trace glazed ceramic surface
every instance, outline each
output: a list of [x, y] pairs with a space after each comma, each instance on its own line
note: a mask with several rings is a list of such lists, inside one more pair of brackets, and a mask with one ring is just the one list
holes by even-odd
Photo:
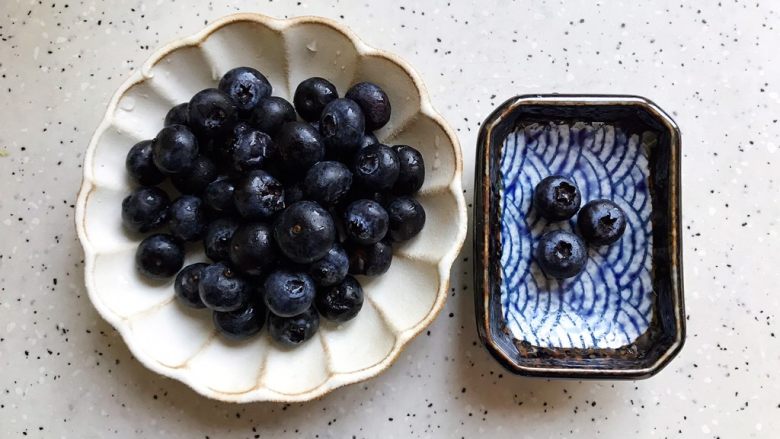
[[[504, 140], [500, 161], [501, 183], [501, 262], [502, 272], [501, 293], [504, 318], [515, 337], [536, 346], [567, 348], [616, 348], [631, 343], [648, 329], [653, 313], [651, 195], [649, 189], [648, 151], [657, 141], [657, 132], [633, 132], [616, 124], [573, 122], [531, 122], [521, 124]], [[618, 204], [627, 215], [627, 229], [621, 240], [610, 246], [590, 247], [585, 271], [574, 278], [562, 280], [547, 278], [529, 256], [543, 233], [557, 228], [576, 232], [576, 215], [567, 222], [547, 222], [532, 206], [533, 191], [540, 180], [551, 175], [569, 175], [581, 190], [583, 206], [588, 200], [609, 199]]]
[[[315, 398], [335, 388], [371, 377], [388, 367], [404, 346], [436, 317], [445, 300], [450, 268], [466, 236], [466, 215], [460, 180], [462, 164], [458, 142], [441, 117], [433, 110], [418, 76], [403, 61], [366, 46], [347, 30], [327, 20], [315, 18], [280, 20], [244, 13], [219, 20], [201, 32], [161, 49], [118, 90], [93, 138], [85, 159], [84, 181], [77, 208], [77, 226], [86, 256], [86, 283], [91, 300], [102, 316], [119, 330], [135, 356], [150, 369], [182, 381], [208, 397], [237, 402], [265, 400], [298, 401]], [[274, 88], [273, 94], [289, 99], [297, 84], [310, 76], [322, 76], [333, 82], [342, 94], [359, 79], [375, 82], [387, 92], [394, 108], [390, 122], [375, 134], [384, 143], [413, 145], [421, 151], [426, 161], [426, 181], [418, 196], [427, 213], [427, 226], [417, 238], [395, 248], [391, 269], [381, 277], [360, 279], [367, 296], [362, 310], [354, 320], [340, 325], [324, 323], [316, 337], [294, 349], [282, 349], [271, 342], [266, 332], [244, 343], [228, 342], [215, 333], [209, 312], [184, 309], [173, 300], [172, 282], [150, 283], [136, 273], [133, 258], [141, 236], [126, 233], [120, 221], [120, 203], [133, 186], [123, 166], [127, 151], [135, 142], [155, 136], [169, 107], [188, 100], [196, 91], [215, 86], [222, 74], [236, 66], [252, 66], [265, 73]], [[188, 263], [205, 259], [198, 244], [188, 252]]]
[[[679, 129], [663, 111], [645, 98], [626, 96], [541, 95], [516, 97], [502, 104], [487, 118], [480, 132], [476, 184], [478, 189], [475, 212], [475, 293], [478, 330], [489, 351], [505, 366], [516, 373], [536, 376], [582, 378], [645, 378], [657, 372], [680, 350], [685, 336], [679, 214]], [[545, 277], [534, 260], [533, 253], [541, 234], [551, 229], [564, 229], [576, 232], [576, 220], [550, 223], [540, 217], [531, 204], [534, 188], [542, 178], [559, 174], [573, 177], [582, 194], [582, 203], [604, 197], [619, 204], [627, 214], [627, 229], [620, 241], [608, 247], [590, 247], [586, 269], [574, 278], [560, 280]]]

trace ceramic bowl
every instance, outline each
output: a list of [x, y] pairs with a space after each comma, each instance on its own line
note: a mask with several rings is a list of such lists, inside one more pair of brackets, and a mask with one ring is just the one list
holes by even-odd
[[[479, 138], [475, 217], [475, 266], [477, 317], [480, 336], [493, 355], [509, 369], [522, 375], [575, 378], [647, 378], [662, 369], [681, 348], [685, 337], [680, 220], [680, 134], [672, 119], [652, 102], [636, 96], [588, 96], [547, 95], [515, 97], [502, 105], [483, 123]], [[576, 277], [563, 280], [548, 279], [534, 262], [533, 251], [541, 235], [549, 229], [564, 229], [576, 232], [576, 217], [569, 221], [549, 223], [536, 212], [531, 203], [534, 188], [542, 178], [560, 173], [571, 177], [580, 189], [583, 202], [607, 197], [620, 205], [627, 215], [627, 228], [622, 238], [612, 246], [590, 247], [586, 269]]]
[[[221, 19], [198, 33], [163, 47], [124, 83], [114, 95], [86, 153], [83, 184], [77, 204], [77, 228], [85, 253], [85, 279], [89, 297], [100, 314], [120, 332], [135, 357], [150, 369], [183, 382], [205, 396], [227, 401], [242, 402], [267, 400], [288, 402], [310, 400], [338, 387], [370, 378], [388, 368], [408, 342], [430, 324], [445, 303], [450, 268], [465, 238], [467, 223], [461, 184], [462, 160], [456, 136], [432, 107], [421, 80], [408, 64], [392, 55], [368, 47], [345, 28], [327, 19], [309, 17], [281, 20], [253, 14], [239, 14]], [[384, 276], [361, 279], [367, 297], [363, 308], [356, 318], [342, 325], [323, 324], [317, 336], [295, 349], [283, 349], [272, 343], [264, 330], [261, 335], [241, 344], [227, 341], [215, 333], [209, 312], [186, 310], [173, 299], [173, 282], [149, 283], [137, 274], [134, 265], [134, 251], [141, 238], [123, 231], [119, 206], [133, 186], [123, 167], [127, 150], [139, 140], [153, 138], [162, 127], [164, 115], [174, 105], [186, 101], [200, 89], [215, 87], [219, 76], [236, 66], [253, 66], [264, 73], [273, 86], [274, 94], [290, 100], [296, 84], [309, 77], [322, 76], [333, 82], [343, 94], [352, 83], [362, 80], [376, 82], [387, 92], [394, 108], [390, 122], [376, 133], [383, 143], [415, 145], [425, 157], [427, 179], [417, 198], [427, 211], [427, 226], [417, 238], [395, 248], [391, 268]], [[205, 259], [202, 253], [190, 249], [187, 263]]]

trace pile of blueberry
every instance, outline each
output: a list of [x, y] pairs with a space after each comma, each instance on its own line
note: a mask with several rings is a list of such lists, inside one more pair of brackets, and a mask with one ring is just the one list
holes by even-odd
[[[265, 76], [253, 68], [241, 67], [225, 73], [217, 87], [200, 91], [188, 102], [173, 107], [165, 118], [165, 126], [154, 139], [138, 143], [127, 153], [126, 170], [141, 185], [122, 201], [122, 223], [131, 231], [145, 233], [167, 227], [167, 232], [147, 236], [137, 248], [136, 268], [148, 278], [163, 279], [177, 275], [174, 284], [176, 298], [186, 306], [212, 309], [214, 324], [227, 339], [244, 339], [259, 332], [267, 319], [270, 336], [280, 344], [294, 347], [315, 335], [321, 316], [336, 323], [354, 318], [363, 305], [363, 289], [353, 275], [377, 276], [386, 272], [391, 264], [393, 243], [409, 240], [420, 232], [425, 222], [424, 208], [412, 197], [424, 183], [424, 159], [417, 149], [406, 145], [387, 146], [380, 143], [371, 132], [387, 124], [392, 110], [387, 95], [380, 87], [367, 81], [353, 85], [341, 99], [332, 83], [320, 77], [309, 78], [298, 85], [292, 103], [272, 95], [272, 88]], [[183, 267], [184, 243], [202, 240], [209, 263], [197, 263]], [[167, 192], [158, 187], [167, 177], [180, 196], [171, 202]]]
[[573, 277], [584, 270], [587, 260], [586, 240], [590, 245], [601, 246], [615, 243], [623, 234], [626, 227], [626, 219], [624, 211], [613, 201], [604, 199], [593, 200], [587, 203], [580, 210], [581, 198], [580, 191], [573, 180], [564, 176], [556, 175], [544, 178], [535, 188], [533, 201], [534, 206], [540, 215], [550, 221], [562, 221], [570, 219], [579, 211], [577, 218], [577, 227], [585, 241], [576, 234], [563, 230], [549, 231], [542, 235], [536, 247], [536, 260], [546, 275], [559, 279]]

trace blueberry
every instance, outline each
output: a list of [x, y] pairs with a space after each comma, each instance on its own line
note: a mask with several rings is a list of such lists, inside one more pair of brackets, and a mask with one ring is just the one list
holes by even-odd
[[229, 264], [222, 262], [218, 262], [202, 268], [199, 286], [199, 293], [202, 301], [206, 307], [215, 311], [227, 312], [237, 310], [247, 303], [251, 289], [249, 283], [232, 268]]
[[205, 306], [200, 298], [199, 291], [199, 287], [202, 271], [209, 264], [203, 263], [194, 263], [183, 268], [178, 274], [175, 279], [174, 286], [175, 298], [182, 304], [194, 308], [204, 308]]
[[392, 148], [382, 144], [371, 145], [359, 150], [355, 156], [354, 169], [354, 177], [367, 188], [382, 191], [391, 189], [398, 178], [400, 170], [400, 164], [398, 156]]
[[169, 218], [168, 223], [171, 234], [184, 241], [194, 241], [201, 238], [206, 228], [207, 223], [205, 207], [201, 199], [191, 195], [182, 195], [170, 205], [168, 214]]
[[154, 234], [144, 239], [139, 245], [136, 252], [135, 257], [136, 266], [139, 272], [145, 276], [155, 279], [163, 279], [168, 278], [176, 274], [183, 265], [184, 257], [184, 250], [181, 244], [177, 239], [170, 235], [164, 234]]
[[236, 231], [239, 227], [238, 221], [229, 217], [224, 217], [213, 220], [207, 227], [203, 240], [203, 244], [206, 256], [213, 261], [224, 261], [229, 259], [230, 245], [231, 239]]
[[184, 194], [200, 194], [217, 176], [217, 168], [213, 161], [207, 157], [201, 155], [196, 158], [192, 167], [186, 171], [173, 175], [171, 180], [175, 188]]
[[392, 261], [392, 245], [386, 241], [382, 241], [366, 246], [352, 244], [347, 247], [347, 251], [350, 261], [349, 274], [376, 276], [386, 273], [390, 266]]
[[272, 91], [272, 86], [264, 75], [255, 69], [250, 67], [239, 67], [231, 70], [224, 74], [219, 83], [218, 88], [232, 98], [236, 105], [241, 116], [248, 117], [251, 113], [263, 99], [269, 97]]
[[235, 207], [233, 199], [235, 189], [235, 185], [232, 180], [226, 178], [222, 178], [211, 182], [206, 187], [203, 193], [203, 199], [206, 205], [215, 212], [229, 213], [235, 210]]
[[314, 281], [319, 286], [332, 286], [341, 282], [347, 274], [349, 269], [349, 259], [345, 250], [339, 244], [334, 244], [323, 258], [313, 262], [309, 267], [308, 272]]
[[303, 187], [308, 199], [316, 201], [322, 205], [327, 206], [335, 204], [348, 193], [352, 182], [352, 175], [347, 166], [340, 162], [336, 161], [325, 161], [317, 163], [310, 168], [307, 173], [303, 183]]
[[329, 320], [340, 323], [348, 321], [355, 317], [363, 306], [364, 296], [363, 290], [359, 282], [353, 276], [346, 276], [341, 283], [324, 289], [318, 292], [315, 301], [316, 308], [323, 317]]
[[250, 119], [251, 123], [259, 130], [272, 136], [277, 134], [281, 126], [288, 122], [292, 122], [296, 120], [296, 115], [295, 110], [289, 102], [281, 97], [271, 96], [260, 101], [260, 102], [254, 110]]
[[421, 204], [413, 198], [409, 197], [399, 197], [392, 200], [387, 207], [387, 211], [389, 218], [389, 235], [393, 241], [399, 242], [408, 240], [414, 237], [421, 231], [425, 224], [426, 216], [425, 212]]
[[241, 180], [237, 183], [234, 194], [234, 204], [238, 211], [244, 218], [251, 219], [257, 219], [266, 218], [271, 216], [278, 211], [284, 209], [284, 190], [282, 184], [268, 173], [262, 170], [254, 170], [249, 173]]
[[274, 230], [274, 236], [280, 249], [288, 258], [297, 263], [310, 263], [323, 257], [335, 242], [336, 234], [335, 226], [331, 215], [317, 203], [310, 201], [300, 201], [292, 205], [282, 212], [277, 221]]
[[387, 233], [389, 225], [389, 219], [387, 211], [376, 201], [368, 200], [359, 200], [350, 204], [346, 209], [344, 213], [344, 219], [347, 236], [354, 242], [361, 244], [373, 244], [383, 239]]
[[145, 140], [135, 144], [130, 150], [127, 155], [125, 164], [128, 174], [136, 180], [139, 184], [150, 186], [159, 184], [164, 180], [165, 176], [155, 165], [153, 159], [153, 140]]
[[226, 147], [230, 150], [233, 168], [239, 173], [261, 168], [269, 160], [275, 155], [276, 149], [274, 144], [270, 136], [256, 129], [248, 129], [237, 132], [234, 129], [234, 135], [227, 141], [231, 144]]
[[181, 103], [171, 108], [166, 115], [164, 121], [164, 126], [178, 125], [188, 125], [189, 114], [188, 103]]
[[122, 201], [122, 220], [125, 227], [131, 231], [144, 233], [158, 228], [165, 223], [167, 219], [170, 200], [167, 194], [159, 188], [153, 186], [149, 187], [142, 186], [137, 188]]
[[583, 271], [587, 261], [587, 250], [585, 244], [582, 239], [573, 233], [561, 230], [555, 230], [546, 233], [540, 238], [537, 244], [535, 254], [537, 262], [547, 276], [560, 279], [573, 277]]
[[399, 175], [393, 187], [393, 192], [399, 195], [410, 195], [416, 192], [422, 187], [425, 177], [425, 167], [422, 154], [416, 149], [407, 145], [395, 145], [393, 148], [397, 155], [399, 160]]
[[298, 113], [304, 120], [309, 121], [319, 120], [322, 111], [328, 103], [338, 98], [338, 94], [335, 86], [325, 79], [318, 77], [312, 77], [301, 82], [296, 89], [293, 100], [294, 106]]
[[272, 231], [270, 227], [262, 223], [247, 223], [240, 226], [234, 233], [231, 239], [229, 249], [229, 258], [236, 268], [247, 274], [254, 276], [260, 276], [264, 275], [273, 267], [274, 263], [278, 258], [278, 254], [273, 242]]
[[262, 328], [265, 323], [267, 313], [265, 307], [258, 303], [251, 302], [236, 310], [227, 312], [214, 311], [212, 315], [214, 325], [222, 336], [228, 339], [238, 341], [245, 340], [258, 333]]
[[335, 157], [348, 157], [356, 151], [362, 142], [365, 128], [363, 114], [359, 106], [353, 101], [346, 99], [335, 99], [326, 105], [322, 112], [320, 119], [319, 129], [329, 153]]
[[304, 191], [300, 183], [297, 182], [286, 185], [284, 189], [285, 203], [288, 206], [293, 204], [304, 199], [305, 198]]
[[324, 144], [318, 131], [309, 124], [302, 122], [289, 122], [282, 126], [276, 138], [276, 142], [282, 161], [287, 169], [299, 174], [303, 173], [315, 163], [322, 160], [325, 154]]
[[535, 189], [533, 199], [534, 206], [542, 217], [550, 221], [559, 221], [571, 218], [580, 209], [581, 197], [580, 192], [575, 182], [566, 176], [554, 175], [542, 179]]
[[310, 339], [317, 331], [319, 327], [319, 315], [314, 307], [311, 307], [301, 314], [293, 317], [280, 317], [271, 313], [268, 317], [268, 327], [269, 333], [272, 339], [283, 346], [290, 347], [297, 346]]
[[371, 145], [378, 144], [379, 142], [377, 138], [373, 133], [367, 132], [363, 135], [363, 137], [360, 144], [359, 149], [361, 149]]
[[307, 274], [285, 270], [277, 270], [268, 275], [264, 283], [265, 297], [265, 304], [272, 313], [278, 316], [285, 317], [291, 317], [302, 313], [311, 307], [315, 295], [316, 289], [313, 279]]
[[232, 98], [227, 94], [220, 90], [213, 88], [209, 88], [201, 91], [194, 95], [190, 101], [188, 106], [189, 110], [189, 124], [198, 134], [208, 137], [215, 138], [231, 129], [237, 119], [238, 108]]
[[591, 201], [585, 204], [580, 211], [577, 220], [578, 225], [580, 232], [585, 240], [589, 243], [598, 246], [611, 244], [620, 239], [627, 226], [625, 212], [615, 203], [609, 200], [601, 199]]
[[347, 92], [345, 97], [357, 103], [360, 107], [365, 115], [365, 124], [367, 129], [374, 130], [381, 128], [389, 121], [391, 113], [391, 105], [388, 97], [384, 91], [377, 85], [370, 82], [361, 82], [352, 86]]
[[164, 128], [158, 133], [152, 144], [153, 157], [153, 161], [156, 167], [164, 173], [173, 174], [179, 173], [190, 169], [193, 165], [198, 155], [198, 142], [194, 134], [185, 125], [172, 125]]

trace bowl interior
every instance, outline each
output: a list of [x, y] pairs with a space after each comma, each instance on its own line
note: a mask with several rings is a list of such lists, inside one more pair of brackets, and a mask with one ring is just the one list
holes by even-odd
[[[404, 62], [364, 46], [347, 31], [328, 21], [311, 17], [280, 21], [253, 14], [241, 14], [218, 21], [197, 35], [169, 45], [151, 58], [117, 93], [93, 139], [85, 163], [85, 181], [79, 201], [80, 211], [78, 226], [87, 257], [86, 283], [96, 309], [121, 332], [136, 357], [155, 371], [182, 380], [204, 395], [230, 401], [278, 400], [296, 401], [314, 398], [333, 388], [377, 375], [395, 359], [404, 345], [433, 320], [445, 300], [450, 266], [465, 236], [465, 210], [460, 187], [460, 151], [455, 138], [430, 105], [418, 79]], [[121, 225], [120, 204], [133, 185], [124, 168], [125, 154], [135, 142], [154, 137], [163, 124], [164, 115], [172, 106], [187, 101], [199, 90], [215, 86], [225, 71], [238, 66], [255, 67], [266, 75], [274, 88], [273, 94], [291, 100], [295, 86], [306, 77], [321, 76], [335, 83], [341, 96], [351, 84], [364, 80], [378, 83], [388, 94], [394, 109], [390, 122], [376, 133], [381, 142], [392, 144], [405, 143], [419, 148], [425, 160], [427, 178], [417, 197], [427, 212], [427, 225], [418, 237], [394, 248], [394, 259], [389, 272], [380, 277], [360, 279], [366, 294], [365, 306], [354, 320], [340, 325], [324, 323], [317, 336], [296, 349], [282, 349], [270, 341], [266, 333], [241, 343], [227, 341], [215, 333], [209, 312], [187, 310], [174, 300], [172, 282], [148, 282], [135, 272], [134, 251], [143, 236], [127, 233]], [[188, 263], [206, 260], [199, 243], [188, 250]]]
[[[487, 251], [487, 263], [480, 267], [488, 289], [476, 293], [478, 298], [484, 295], [487, 311], [480, 319], [486, 319], [485, 337], [519, 373], [550, 375], [642, 375], [670, 350], [680, 334], [678, 305], [679, 283], [677, 203], [679, 192], [676, 177], [678, 146], [676, 129], [647, 109], [642, 102], [629, 99], [549, 96], [545, 98], [512, 100], [500, 108], [486, 122], [480, 144], [485, 174], [477, 176], [484, 195], [478, 202], [477, 215], [490, 218], [489, 222], [477, 220], [477, 244]], [[585, 272], [575, 277], [561, 281], [546, 278], [531, 256], [540, 236], [549, 229], [576, 230], [576, 220], [549, 224], [532, 207], [533, 188], [544, 176], [560, 174], [571, 176], [581, 190], [583, 202], [601, 198], [613, 199], [627, 214], [628, 226], [622, 239], [612, 246], [590, 248]]]

